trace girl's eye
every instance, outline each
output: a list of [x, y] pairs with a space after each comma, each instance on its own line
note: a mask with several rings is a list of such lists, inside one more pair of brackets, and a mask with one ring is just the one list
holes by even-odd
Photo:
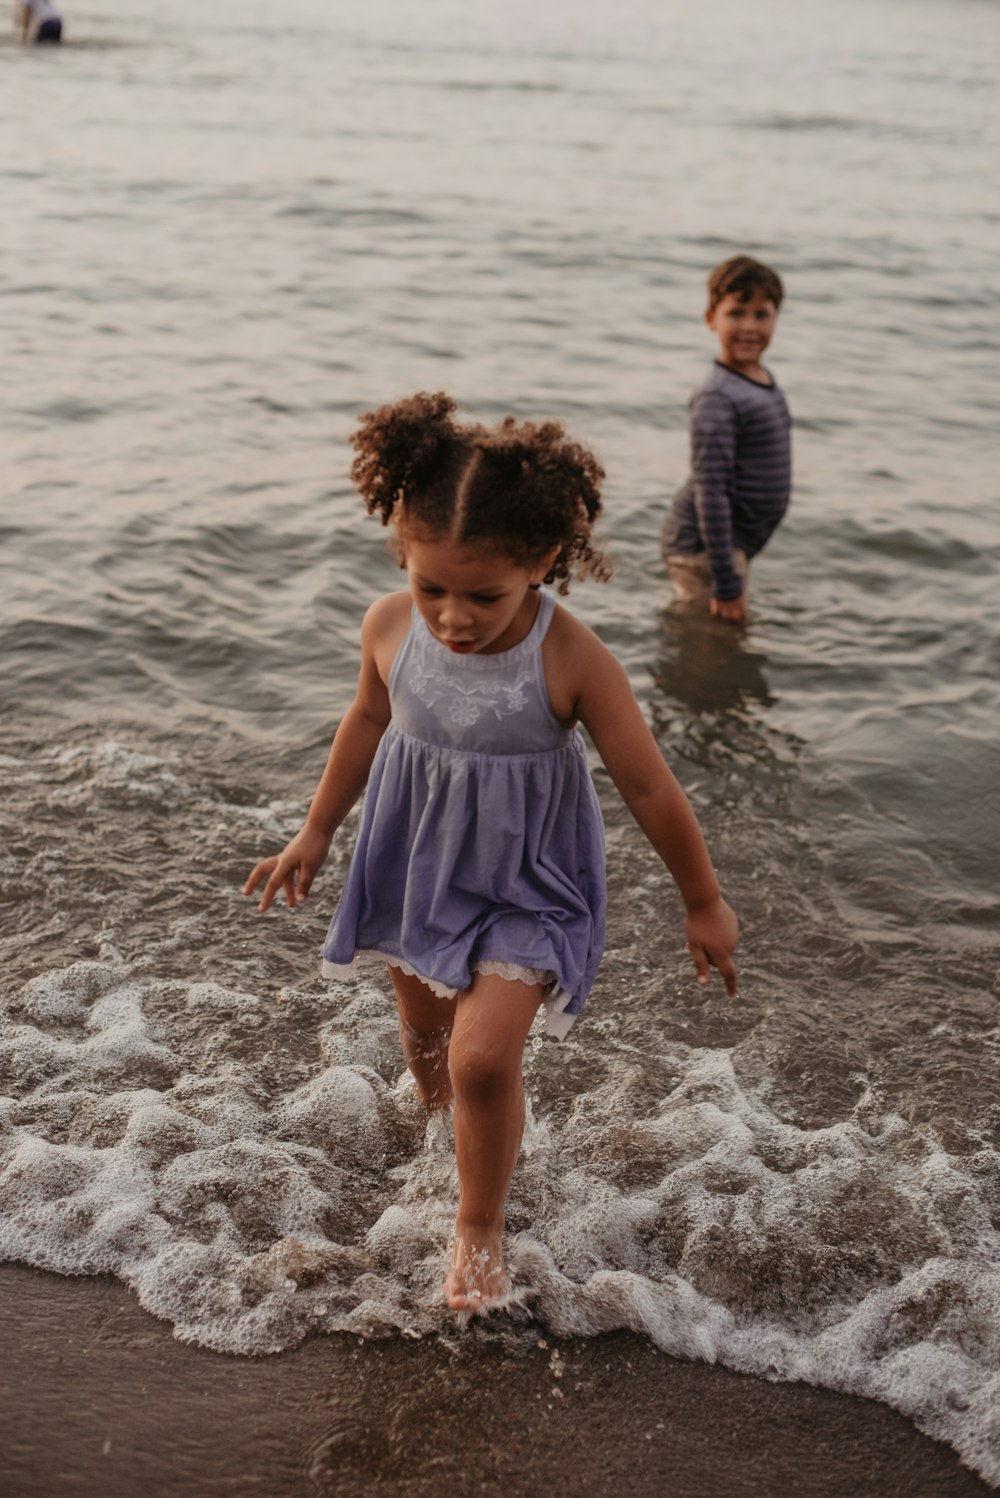
[[499, 601], [498, 596], [493, 595], [473, 594], [473, 601], [478, 604], [486, 606], [494, 604]]
[[438, 597], [442, 596], [442, 590], [428, 585], [420, 585], [420, 591], [423, 596], [430, 597]]

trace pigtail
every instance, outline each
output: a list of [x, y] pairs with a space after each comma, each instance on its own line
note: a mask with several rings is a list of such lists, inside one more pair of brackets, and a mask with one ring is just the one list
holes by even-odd
[[351, 467], [351, 476], [371, 514], [378, 510], [383, 525], [388, 523], [395, 508], [407, 492], [427, 484], [453, 447], [456, 433], [451, 417], [456, 403], [444, 393], [422, 393], [364, 414], [351, 440], [357, 454]]
[[444, 393], [421, 393], [362, 415], [352, 441], [356, 454], [350, 473], [370, 513], [379, 513], [383, 526], [392, 519], [400, 524], [399, 536], [410, 526], [463, 543], [482, 543], [532, 565], [558, 547], [547, 581], [566, 594], [571, 579], [592, 576], [603, 581], [611, 575], [610, 567], [592, 538], [592, 527], [601, 510], [600, 488], [605, 472], [592, 451], [569, 439], [559, 422], [518, 424], [511, 415], [493, 428], [454, 422], [455, 402]]
[[[518, 423], [508, 415], [492, 433], [485, 433], [478, 444], [489, 457], [488, 466], [494, 470], [496, 490], [505, 490], [505, 529], [520, 540], [521, 548], [539, 555], [559, 544], [560, 550], [544, 581], [567, 593], [571, 579], [589, 576], [606, 581], [611, 575], [611, 567], [592, 538], [592, 528], [602, 509], [601, 484], [606, 474], [592, 451], [568, 438], [560, 422]], [[476, 505], [482, 522], [474, 527], [486, 537], [498, 521], [496, 504]]]

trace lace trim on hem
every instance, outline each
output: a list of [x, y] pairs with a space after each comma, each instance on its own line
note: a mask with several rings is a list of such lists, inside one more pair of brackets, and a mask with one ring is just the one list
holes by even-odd
[[545, 998], [557, 982], [556, 975], [549, 969], [534, 968], [485, 959], [475, 964], [474, 970], [489, 975], [495, 975], [509, 981], [519, 981], [529, 984], [541, 984], [545, 992]]
[[403, 959], [374, 949], [358, 952], [349, 964], [332, 964], [324, 958], [322, 966], [323, 975], [332, 978], [349, 978], [357, 975], [359, 962], [362, 958], [383, 962], [400, 970], [409, 976], [415, 977], [432, 991], [438, 997], [453, 999], [457, 997], [459, 989], [428, 978]]
[[[486, 959], [476, 963], [473, 970], [499, 976], [509, 981], [543, 984], [543, 1004], [546, 1010], [546, 1026], [548, 1033], [560, 1039], [564, 1039], [576, 1017], [565, 1012], [572, 997], [568, 991], [559, 987], [557, 976], [551, 970], [530, 968], [525, 966]], [[323, 958], [322, 971], [324, 976], [336, 979], [356, 977], [360, 958], [379, 960], [419, 980], [438, 997], [455, 999], [460, 989], [430, 979], [400, 957], [375, 950], [357, 952], [350, 964], [333, 964]]]

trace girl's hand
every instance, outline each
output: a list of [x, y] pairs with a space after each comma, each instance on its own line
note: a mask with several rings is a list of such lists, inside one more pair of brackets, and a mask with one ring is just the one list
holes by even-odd
[[332, 839], [307, 823], [286, 846], [282, 853], [258, 862], [243, 887], [243, 895], [251, 896], [263, 880], [267, 880], [258, 908], [261, 913], [267, 910], [280, 889], [284, 889], [288, 905], [292, 908], [305, 903], [315, 876], [326, 859]]
[[733, 911], [720, 896], [713, 902], [688, 913], [685, 926], [688, 947], [698, 975], [698, 982], [704, 986], [709, 982], [709, 967], [715, 966], [723, 979], [729, 996], [735, 998], [737, 990], [737, 972], [731, 956], [738, 941], [738, 921]]

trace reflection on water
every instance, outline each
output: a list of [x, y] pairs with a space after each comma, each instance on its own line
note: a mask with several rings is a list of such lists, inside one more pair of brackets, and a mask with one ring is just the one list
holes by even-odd
[[662, 611], [659, 618], [659, 654], [653, 670], [654, 683], [671, 704], [685, 709], [696, 716], [745, 714], [757, 708], [769, 708], [774, 701], [765, 672], [768, 656], [754, 648], [748, 632], [705, 613], [701, 608], [675, 602]]

